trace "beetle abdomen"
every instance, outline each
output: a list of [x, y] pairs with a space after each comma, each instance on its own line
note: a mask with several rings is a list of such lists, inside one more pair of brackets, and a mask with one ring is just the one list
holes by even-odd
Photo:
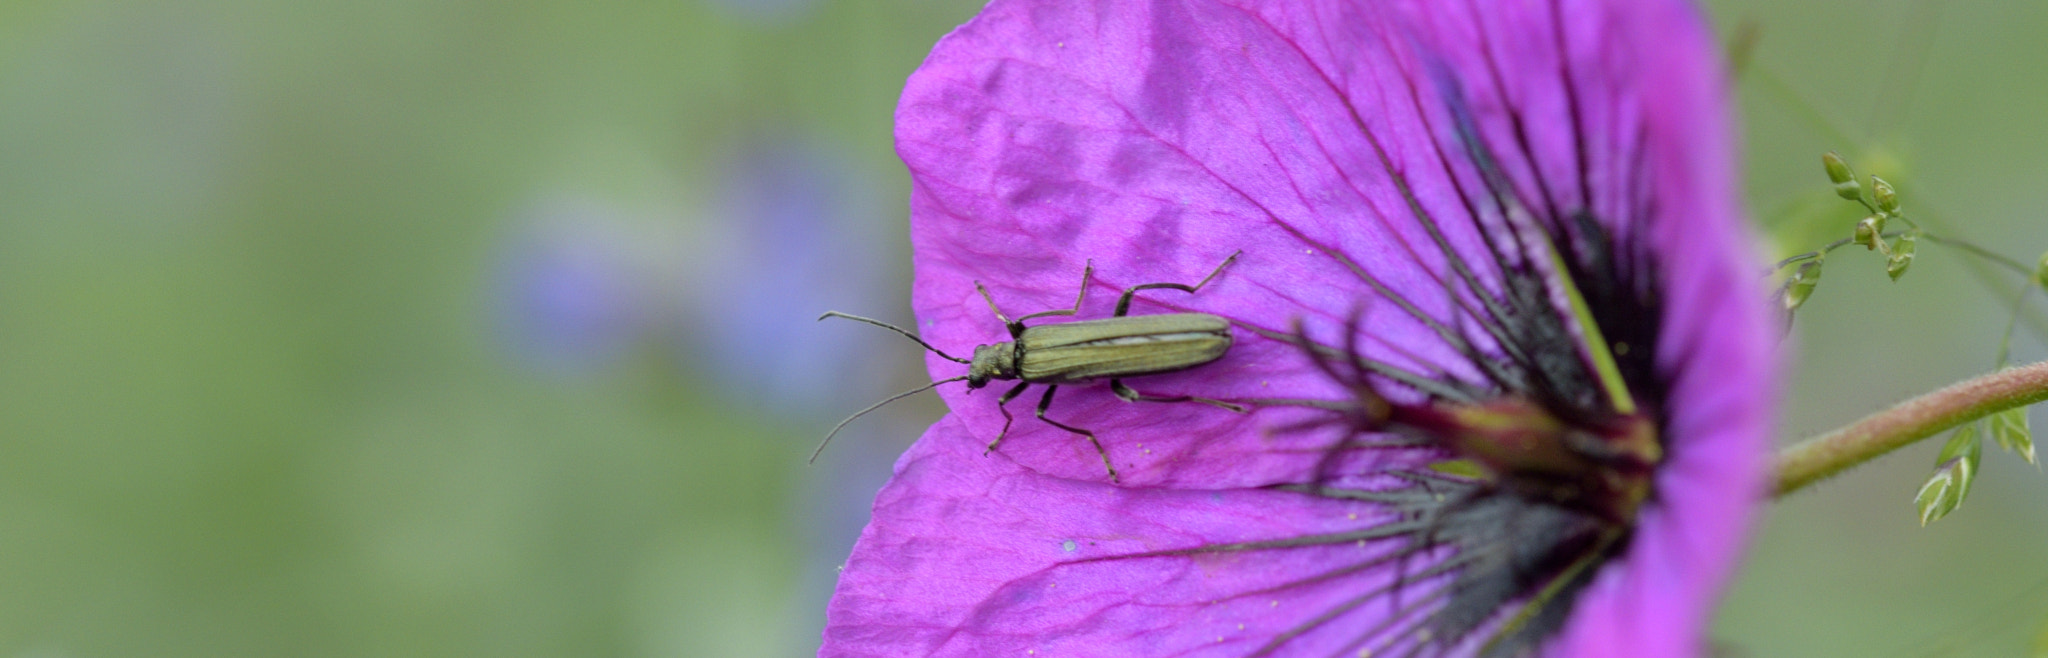
[[1228, 321], [1218, 316], [1195, 313], [1135, 316], [1028, 327], [1018, 339], [1023, 357], [1018, 364], [1018, 375], [1023, 381], [1052, 384], [1173, 372], [1206, 364], [1220, 358], [1232, 344]]

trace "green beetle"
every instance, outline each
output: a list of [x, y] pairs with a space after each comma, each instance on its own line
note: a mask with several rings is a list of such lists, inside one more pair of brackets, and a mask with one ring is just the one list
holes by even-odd
[[1014, 420], [1006, 405], [1035, 383], [1047, 386], [1034, 412], [1040, 421], [1087, 438], [1101, 457], [1112, 481], [1119, 479], [1108, 454], [1092, 431], [1058, 422], [1045, 416], [1058, 386], [1108, 378], [1112, 392], [1128, 402], [1198, 402], [1238, 412], [1246, 410], [1238, 404], [1194, 396], [1154, 396], [1138, 392], [1123, 383], [1121, 378], [1175, 372], [1200, 366], [1222, 358], [1233, 342], [1228, 319], [1200, 312], [1128, 316], [1129, 307], [1137, 291], [1165, 288], [1195, 293], [1235, 261], [1240, 253], [1233, 253], [1197, 284], [1149, 283], [1125, 288], [1111, 318], [1026, 327], [1025, 321], [1043, 317], [1076, 315], [1083, 304], [1092, 274], [1092, 264], [1085, 266], [1080, 290], [1073, 308], [1038, 312], [1012, 320], [1003, 313], [981, 282], [974, 284], [998, 320], [1004, 322], [1012, 341], [976, 346], [971, 360], [951, 356], [906, 330], [872, 319], [828, 310], [820, 319], [838, 317], [880, 326], [904, 335], [942, 358], [969, 365], [969, 373], [895, 395], [850, 416], [835, 427], [812, 456], [813, 461], [835, 434], [851, 421], [890, 402], [947, 383], [964, 380], [970, 389], [979, 389], [998, 379], [1018, 381], [997, 400], [1006, 423], [986, 450], [993, 451], [1006, 436]]

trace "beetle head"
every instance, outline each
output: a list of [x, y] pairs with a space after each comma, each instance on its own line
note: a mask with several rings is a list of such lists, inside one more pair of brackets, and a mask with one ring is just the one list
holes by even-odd
[[1016, 379], [1016, 360], [1014, 343], [1006, 342], [976, 346], [967, 381], [968, 387], [972, 389], [984, 387], [992, 379]]

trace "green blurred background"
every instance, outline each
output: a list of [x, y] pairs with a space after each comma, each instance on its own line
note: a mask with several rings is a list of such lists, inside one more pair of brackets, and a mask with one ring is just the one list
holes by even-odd
[[[0, 3], [0, 656], [796, 656], [814, 651], [825, 593], [892, 458], [940, 409], [927, 399], [857, 425], [813, 467], [803, 460], [837, 416], [923, 377], [913, 351], [849, 327], [809, 322], [823, 308], [906, 317], [905, 175], [890, 148], [890, 115], [901, 83], [934, 41], [976, 9], [962, 2], [451, 3], [74, 2]], [[1907, 205], [1939, 226], [2031, 263], [2048, 244], [2048, 3], [2006, 1], [1798, 3], [1723, 1], [1709, 7], [1724, 34], [1749, 19], [1762, 35], [1742, 84], [1751, 206], [1785, 254], [1846, 234], [1857, 215], [1830, 197], [1816, 157], [1831, 148], [1898, 182]], [[1994, 448], [1968, 504], [1931, 528], [1919, 528], [1910, 500], [1937, 447], [1926, 444], [1778, 505], [1716, 625], [1717, 640], [1743, 656], [2024, 655], [2048, 617], [2048, 475]], [[1992, 365], [2016, 279], [1932, 244], [1896, 285], [1866, 252], [1841, 252], [1800, 320], [1786, 437], [1810, 434]], [[2041, 334], [2022, 328], [2016, 360], [2041, 359]]]
[[[1831, 148], [1894, 182], [1930, 229], [1956, 234], [2032, 266], [2048, 242], [2048, 2], [1996, 0], [1800, 3], [1727, 0], [1710, 6], [1724, 35], [1748, 19], [1761, 29], [1752, 67], [1742, 79], [1748, 193], [1753, 213], [1776, 241], [1777, 257], [1845, 236], [1861, 214], [1823, 189], [1817, 155]], [[1975, 488], [1962, 509], [1922, 529], [1911, 502], [1918, 484], [1930, 475], [1940, 441], [1927, 441], [1775, 505], [1744, 573], [1720, 611], [1717, 638], [1754, 656], [2048, 656], [2048, 475], [1989, 444]], [[1825, 431], [1900, 400], [1992, 368], [2018, 289], [2017, 277], [1950, 249], [1924, 244], [1912, 270], [1895, 284], [1884, 275], [1881, 257], [1860, 249], [1837, 252], [1793, 333], [1798, 354], [1780, 442]], [[2015, 362], [2042, 360], [2048, 305], [2036, 291], [2013, 344]]]

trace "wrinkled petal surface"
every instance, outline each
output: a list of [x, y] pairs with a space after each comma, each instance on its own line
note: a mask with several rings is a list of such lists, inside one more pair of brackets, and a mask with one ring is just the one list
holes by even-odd
[[[1359, 595], [1356, 578], [1313, 586], [1273, 588], [1383, 550], [1384, 546], [1351, 544], [1232, 556], [1089, 559], [1316, 532], [1349, 532], [1381, 512], [1366, 503], [1329, 504], [1271, 491], [1125, 488], [1098, 482], [1046, 477], [1022, 467], [1000, 453], [984, 458], [958, 419], [949, 417], [933, 427], [901, 460], [895, 480], [876, 501], [876, 518], [842, 575], [825, 653], [830, 655], [965, 656], [1023, 655], [1096, 656], [1246, 655], [1303, 618]], [[1327, 647], [1338, 637], [1328, 630], [1312, 639]]]

